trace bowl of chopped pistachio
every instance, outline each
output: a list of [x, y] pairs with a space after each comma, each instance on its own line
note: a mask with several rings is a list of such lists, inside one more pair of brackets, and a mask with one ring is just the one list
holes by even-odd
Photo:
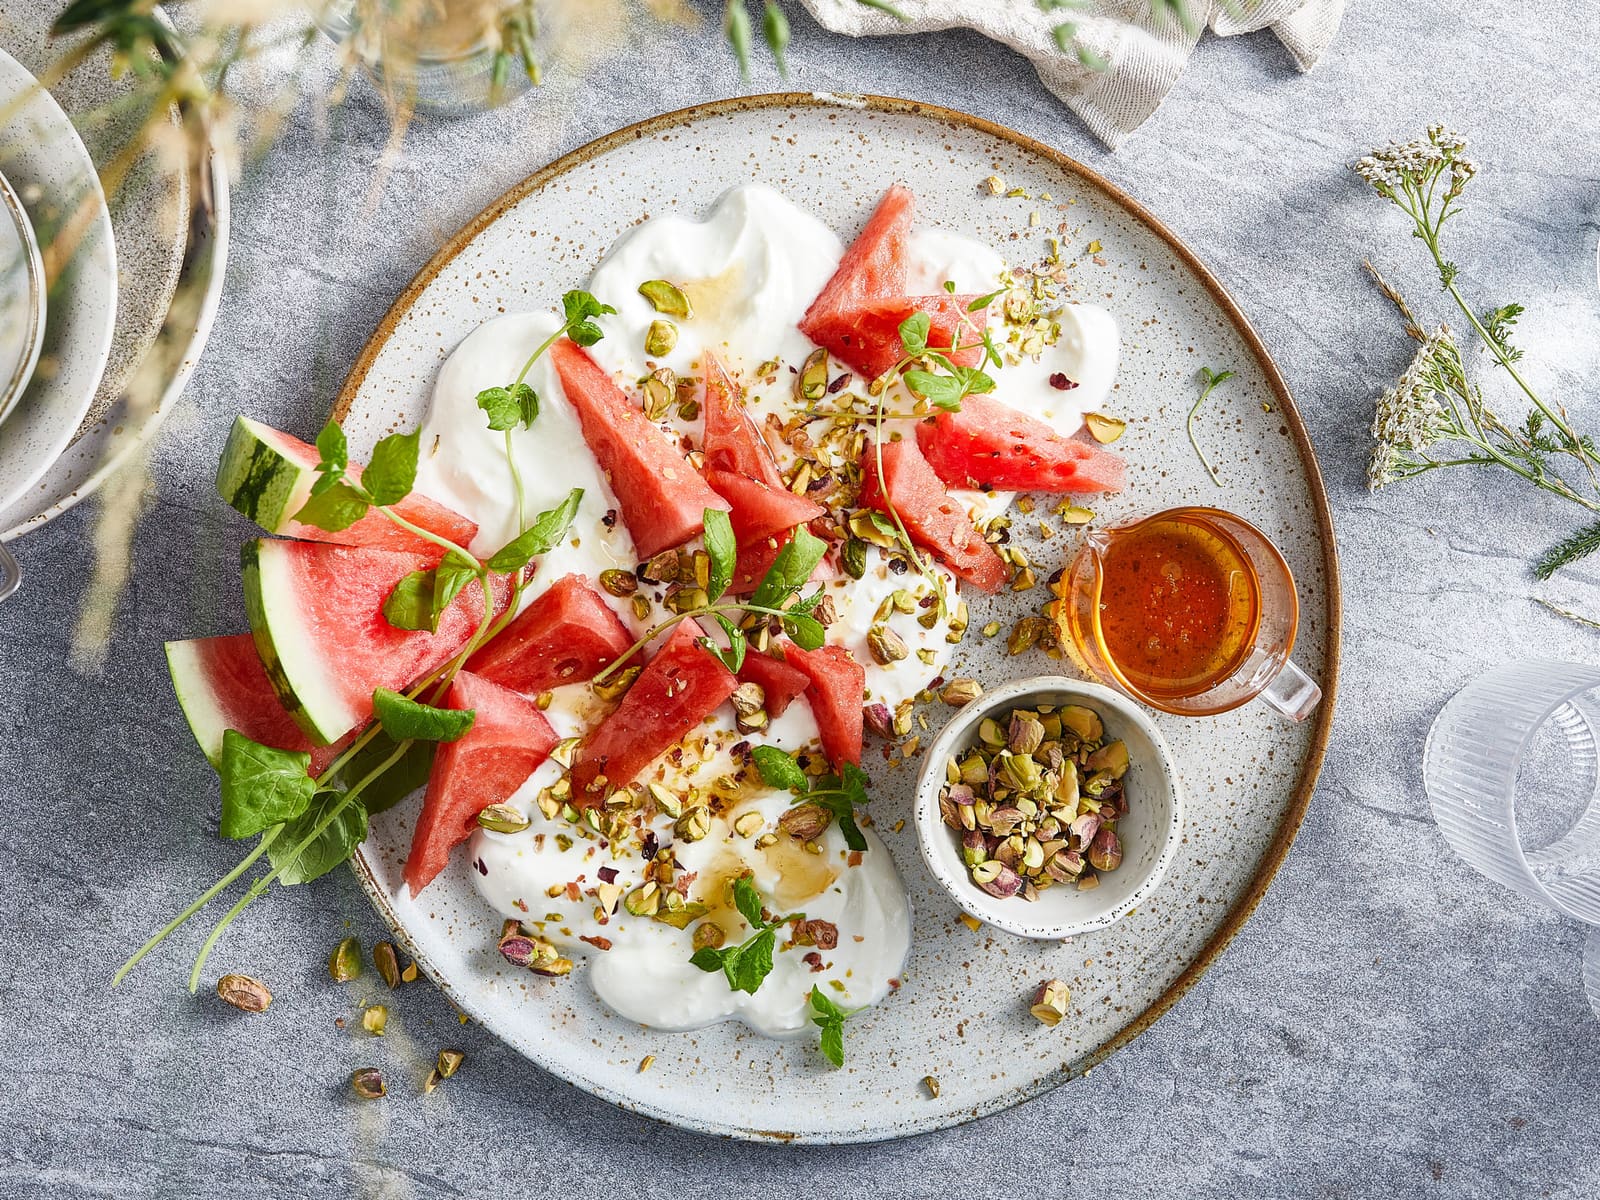
[[1060, 939], [1106, 927], [1128, 914], [1159, 886], [1180, 843], [1184, 805], [1172, 756], [1151, 716], [1133, 701], [1103, 686], [1058, 675], [1019, 680], [965, 706], [930, 747], [918, 784], [916, 812], [920, 848], [930, 870], [962, 910], [997, 927], [1034, 939]]

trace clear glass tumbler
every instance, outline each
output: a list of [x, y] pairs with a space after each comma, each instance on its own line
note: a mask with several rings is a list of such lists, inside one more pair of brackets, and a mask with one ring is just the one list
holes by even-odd
[[1445, 705], [1430, 730], [1423, 754], [1423, 780], [1436, 822], [1449, 844], [1475, 869], [1530, 899], [1593, 928], [1586, 951], [1585, 982], [1590, 1001], [1600, 1016], [1600, 666], [1537, 660], [1497, 667], [1470, 683]]

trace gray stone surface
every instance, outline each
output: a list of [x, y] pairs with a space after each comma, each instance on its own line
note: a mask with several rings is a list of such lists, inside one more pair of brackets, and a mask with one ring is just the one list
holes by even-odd
[[[386, 128], [364, 94], [321, 123], [306, 109], [238, 187], [232, 261], [221, 317], [184, 403], [155, 445], [153, 489], [116, 643], [99, 672], [69, 665], [70, 632], [89, 572], [92, 507], [77, 510], [20, 543], [27, 588], [0, 616], [0, 1196], [16, 1196], [838, 1195], [1375, 1196], [1591, 1196], [1600, 1190], [1600, 1032], [1578, 985], [1582, 932], [1472, 874], [1444, 844], [1429, 818], [1417, 768], [1423, 734], [1442, 701], [1487, 664], [1532, 655], [1594, 659], [1597, 636], [1539, 609], [1534, 594], [1600, 614], [1600, 565], [1535, 584], [1524, 564], [1573, 518], [1496, 475], [1448, 474], [1369, 497], [1362, 480], [1372, 396], [1403, 367], [1410, 349], [1359, 268], [1364, 253], [1386, 265], [1425, 311], [1444, 315], [1415, 245], [1343, 167], [1367, 146], [1442, 118], [1472, 137], [1481, 171], [1454, 237], [1463, 277], [1486, 303], [1522, 299], [1530, 373], [1593, 428], [1600, 366], [1595, 261], [1600, 155], [1594, 112], [1600, 19], [1593, 4], [1531, 5], [1513, 0], [1356, 0], [1328, 60], [1301, 78], [1271, 37], [1204, 43], [1164, 109], [1115, 157], [1102, 152], [1016, 58], [960, 33], [896, 42], [841, 43], [795, 15], [797, 86], [907, 94], [990, 116], [1079, 156], [1151, 206], [1215, 268], [1275, 352], [1311, 428], [1337, 515], [1345, 582], [1344, 670], [1334, 744], [1302, 835], [1252, 923], [1168, 1017], [1085, 1080], [979, 1124], [899, 1144], [832, 1150], [714, 1143], [613, 1110], [517, 1059], [421, 985], [398, 1003], [406, 1038], [364, 1044], [334, 1029], [351, 996], [325, 984], [324, 953], [347, 930], [370, 942], [382, 931], [351, 878], [275, 894], [222, 947], [213, 963], [271, 979], [278, 997], [270, 1019], [243, 1018], [178, 983], [194, 939], [185, 937], [113, 994], [105, 987], [115, 961], [233, 855], [211, 832], [215, 785], [190, 745], [161, 668], [162, 639], [242, 628], [234, 555], [242, 533], [207, 482], [230, 415], [240, 409], [306, 435], [317, 426], [340, 377], [389, 303], [443, 237], [542, 161], [625, 122], [740, 87], [709, 26], [601, 59], [582, 88], [559, 88], [473, 121], [419, 125], [373, 207], [367, 194]], [[468, 1067], [424, 1104], [410, 1093], [415, 1053], [447, 1042], [466, 1049]], [[373, 1059], [402, 1081], [380, 1106], [347, 1100], [346, 1072]]]

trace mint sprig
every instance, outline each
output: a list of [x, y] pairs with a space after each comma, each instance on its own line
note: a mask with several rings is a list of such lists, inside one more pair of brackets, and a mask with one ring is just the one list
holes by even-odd
[[221, 784], [221, 813], [218, 830], [225, 838], [240, 839], [253, 836], [272, 826], [294, 819], [306, 810], [316, 789], [307, 773], [311, 759], [309, 753], [286, 751], [261, 745], [230, 728], [224, 732], [222, 754], [217, 768]]
[[842, 1067], [845, 1059], [843, 1036], [844, 1023], [860, 1010], [848, 1010], [840, 1007], [822, 992], [819, 986], [814, 985], [808, 997], [811, 1022], [821, 1029], [819, 1047], [826, 1059], [835, 1067]]
[[475, 711], [443, 708], [422, 703], [389, 689], [377, 688], [373, 696], [375, 714], [383, 731], [396, 741], [452, 742], [458, 740], [471, 730], [475, 719]]
[[821, 776], [813, 783], [789, 753], [775, 746], [758, 746], [751, 752], [758, 772], [769, 787], [794, 792], [801, 802], [814, 804], [831, 814], [837, 822], [849, 848], [854, 851], [866, 851], [868, 844], [855, 819], [855, 807], [868, 804], [867, 774], [854, 764], [845, 763], [841, 773]]
[[754, 995], [773, 968], [777, 930], [792, 921], [803, 919], [803, 914], [790, 914], [766, 921], [760, 895], [747, 875], [735, 880], [732, 887], [735, 906], [753, 931], [751, 935], [737, 945], [718, 948], [702, 947], [691, 956], [691, 963], [706, 973], [722, 971], [731, 990]]

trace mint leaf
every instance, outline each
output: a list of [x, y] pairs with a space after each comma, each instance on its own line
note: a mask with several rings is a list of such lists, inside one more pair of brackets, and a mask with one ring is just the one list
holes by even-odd
[[392, 690], [377, 687], [373, 694], [374, 710], [384, 732], [397, 741], [454, 742], [471, 730], [476, 711], [441, 708], [420, 703]]
[[1006, 289], [1002, 288], [983, 296], [978, 297], [967, 305], [967, 311], [972, 312], [977, 312], [985, 309], [1004, 293]]
[[720, 612], [713, 612], [712, 617], [720, 625], [728, 639], [728, 644], [725, 648], [717, 645], [708, 638], [700, 638], [700, 644], [717, 658], [731, 672], [737, 673], [742, 667], [747, 651], [747, 640], [743, 631], [727, 616]]
[[917, 357], [926, 351], [931, 330], [931, 318], [927, 313], [918, 311], [907, 317], [899, 326], [899, 335], [905, 357]]
[[615, 313], [615, 309], [599, 302], [590, 293], [580, 290], [566, 292], [562, 303], [564, 319], [568, 335], [578, 346], [587, 347], [602, 339], [603, 331], [590, 319], [596, 316]]
[[367, 835], [367, 810], [359, 798], [344, 806], [296, 859], [292, 857], [295, 848], [313, 832], [335, 805], [344, 800], [344, 793], [322, 792], [305, 812], [285, 826], [268, 847], [268, 856], [274, 867], [281, 870], [277, 881], [283, 886], [291, 886], [312, 881], [347, 861]]
[[436, 573], [432, 570], [422, 570], [408, 574], [397, 583], [383, 606], [383, 613], [388, 623], [398, 629], [435, 632], [437, 628], [437, 613], [434, 603], [437, 588]]
[[438, 616], [446, 610], [468, 584], [479, 577], [479, 565], [474, 561], [467, 560], [453, 550], [448, 553], [433, 573], [435, 578], [432, 605], [435, 629]]
[[707, 594], [710, 601], [715, 602], [724, 594], [731, 581], [737, 557], [737, 543], [727, 512], [718, 509], [706, 508], [703, 513], [704, 533], [704, 543], [710, 562], [710, 571]]
[[775, 746], [764, 745], [753, 748], [752, 755], [757, 769], [763, 781], [770, 787], [787, 790], [800, 795], [806, 794], [810, 788], [809, 779], [789, 753]]
[[359, 491], [335, 476], [326, 475], [318, 483], [333, 480], [321, 493], [313, 489], [313, 494], [295, 515], [295, 520], [333, 533], [346, 529], [367, 514], [369, 502]]
[[409, 433], [389, 435], [378, 442], [368, 463], [362, 472], [361, 481], [373, 504], [387, 506], [397, 503], [409, 494], [414, 486], [419, 456], [420, 428]]
[[533, 426], [540, 412], [540, 402], [537, 394], [531, 386], [525, 383], [518, 383], [511, 388], [511, 393], [518, 405], [523, 425], [529, 429]]
[[557, 508], [540, 513], [532, 526], [499, 550], [488, 561], [488, 568], [496, 573], [509, 574], [527, 565], [534, 557], [549, 553], [561, 542], [576, 515], [584, 491], [580, 488], [574, 488]]
[[776, 938], [771, 928], [764, 930], [753, 939], [740, 948], [741, 952], [729, 963], [723, 965], [732, 990], [755, 994], [772, 969]]
[[867, 851], [868, 845], [856, 822], [853, 804], [849, 798], [839, 792], [819, 788], [808, 796], [808, 801], [823, 807], [833, 815], [850, 850]]
[[321, 458], [317, 469], [325, 475], [342, 476], [348, 466], [348, 445], [346, 437], [342, 429], [336, 421], [330, 419], [318, 434], [314, 442]]
[[963, 389], [963, 394], [981, 394], [994, 391], [996, 384], [994, 379], [978, 368], [958, 368]]
[[748, 876], [742, 876], [734, 881], [732, 889], [735, 906], [752, 928], [758, 931], [766, 926], [762, 913], [762, 903], [760, 894]]
[[913, 393], [928, 400], [939, 407], [946, 408], [957, 405], [964, 392], [961, 382], [953, 376], [940, 374], [924, 370], [915, 370], [904, 373], [903, 381]]
[[751, 607], [778, 607], [808, 580], [826, 551], [827, 543], [811, 534], [804, 525], [795, 527], [793, 538], [781, 548], [771, 567], [763, 578], [749, 602]]
[[292, 752], [260, 745], [232, 728], [224, 732], [222, 755], [218, 766], [222, 800], [219, 830], [223, 837], [237, 839], [252, 836], [272, 826], [299, 816], [308, 806], [315, 792], [315, 784], [308, 774], [311, 756], [304, 752]]
[[813, 617], [805, 614], [794, 614], [782, 617], [784, 631], [797, 646], [807, 651], [819, 649], [824, 643], [826, 634], [825, 627]]
[[477, 406], [487, 414], [489, 429], [497, 431], [503, 431], [515, 428], [521, 420], [521, 407], [509, 388], [497, 386], [482, 390], [476, 396]]
[[836, 1067], [842, 1067], [844, 1060], [843, 1031], [844, 1022], [855, 1013], [841, 1008], [822, 993], [819, 986], [814, 986], [808, 998], [811, 1011], [811, 1021], [821, 1029], [820, 1049], [826, 1059]]

